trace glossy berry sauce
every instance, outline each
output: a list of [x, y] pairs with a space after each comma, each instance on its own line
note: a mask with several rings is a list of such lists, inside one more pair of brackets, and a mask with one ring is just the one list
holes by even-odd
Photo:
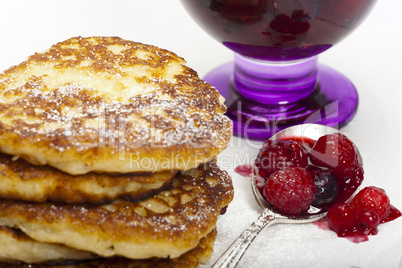
[[[330, 202], [316, 205], [312, 205], [309, 211], [303, 212], [300, 214], [316, 214], [322, 211], [327, 211], [334, 205], [342, 202], [346, 202], [352, 195], [351, 191], [343, 190], [345, 189], [339, 188], [334, 199]], [[368, 236], [377, 234], [377, 228], [368, 228], [365, 230], [354, 228], [349, 231], [341, 232], [337, 232], [338, 237], [345, 237], [355, 243], [359, 243], [361, 242], [368, 241]], [[295, 137], [291, 137], [284, 140], [293, 140], [301, 144], [307, 150], [313, 148], [316, 141], [308, 138]], [[254, 171], [252, 165], [241, 165], [235, 168], [235, 172], [245, 177], [252, 177]], [[401, 212], [393, 206], [391, 205], [388, 215], [383, 219], [379, 222], [380, 224], [394, 220], [402, 216]], [[313, 223], [323, 230], [331, 230], [329, 229], [327, 217], [319, 221]], [[260, 193], [263, 195], [263, 186], [258, 185], [258, 178], [255, 182]], [[360, 186], [361, 181], [357, 182], [360, 185], [351, 185], [352, 188], [356, 189]]]
[[392, 221], [402, 216], [402, 214], [398, 209], [391, 205], [390, 211], [388, 215], [385, 219], [380, 221], [380, 223], [383, 223]]
[[[313, 206], [312, 205], [310, 210], [302, 213], [303, 214], [318, 214], [322, 212], [322, 211], [326, 211], [335, 204], [341, 202], [343, 202], [347, 200], [351, 197], [353, 193], [347, 189], [345, 189], [339, 188], [335, 198], [331, 201], [329, 202]], [[293, 140], [301, 144], [307, 151], [311, 149], [314, 145], [316, 141], [312, 139], [304, 137], [288, 137], [281, 140]], [[257, 182], [257, 188], [262, 195], [263, 191], [263, 187], [261, 187]], [[246, 168], [243, 166], [237, 168], [237, 170], [243, 170]], [[354, 188], [358, 188], [359, 185], [350, 185]], [[250, 177], [251, 176], [251, 172], [249, 172]]]
[[366, 17], [376, 0], [317, 0], [313, 1], [297, 0], [182, 0], [183, 4], [195, 20], [212, 36], [234, 51], [245, 56], [263, 60], [294, 60], [314, 56], [326, 50], [350, 33]]
[[247, 177], [251, 177], [252, 173], [252, 169], [253, 169], [252, 165], [246, 164], [245, 165], [241, 165], [236, 167], [235, 170], [235, 172], [242, 176]]
[[[354, 243], [359, 243], [364, 242], [369, 240], [369, 236], [376, 235], [377, 231], [373, 229], [366, 231], [365, 231], [354, 229], [354, 230], [347, 232], [341, 232], [336, 234], [340, 237], [343, 237], [349, 240]], [[380, 224], [392, 221], [402, 216], [402, 214], [398, 209], [391, 205], [390, 211], [387, 217], [384, 219], [380, 221]], [[328, 221], [325, 217], [321, 220], [313, 223], [315, 225], [319, 228], [323, 230], [330, 230], [329, 226], [328, 225]]]

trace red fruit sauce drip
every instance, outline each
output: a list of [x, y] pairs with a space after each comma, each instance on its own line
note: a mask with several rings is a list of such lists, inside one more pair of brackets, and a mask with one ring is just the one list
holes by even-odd
[[[363, 242], [368, 241], [368, 235], [362, 234], [355, 234], [352, 236], [341, 236], [349, 240], [354, 243], [359, 243]], [[327, 230], [332, 231], [329, 227], [328, 222], [326, 218], [324, 218], [318, 221], [312, 223], [317, 226], [319, 229], [327, 231]]]
[[[359, 243], [367, 241], [369, 236], [377, 234], [377, 229], [372, 229], [365, 231], [355, 229], [351, 231], [336, 234], [340, 237], [346, 238], [354, 243]], [[253, 171], [253, 167], [249, 163], [244, 165], [240, 165], [235, 168], [235, 172], [245, 177], [251, 177]], [[331, 202], [319, 208], [327, 210], [336, 203], [347, 200], [349, 198], [351, 193], [347, 192], [347, 193], [338, 192], [337, 198]], [[283, 140], [294, 140], [298, 142], [306, 147], [306, 149], [314, 147], [315, 140], [303, 137], [290, 137]], [[398, 209], [391, 205], [389, 215], [384, 219], [379, 224], [392, 221], [402, 216], [402, 213]], [[320, 220], [312, 223], [317, 226], [323, 230], [330, 230], [328, 223], [326, 218]], [[262, 187], [257, 187], [261, 194], [262, 194]]]
[[235, 169], [235, 172], [242, 176], [247, 177], [251, 177], [252, 171], [252, 165], [246, 164], [244, 165], [237, 166]]
[[389, 214], [388, 215], [385, 219], [381, 220], [380, 223], [383, 223], [392, 221], [398, 218], [402, 215], [401, 211], [400, 211], [392, 205], [391, 205]]
[[[354, 231], [338, 233], [338, 237], [342, 237], [347, 239], [354, 243], [359, 243], [364, 242], [369, 240], [369, 236], [375, 235], [377, 234], [377, 230], [372, 230], [364, 232], [365, 231], [352, 230]], [[382, 223], [389, 222], [398, 218], [402, 215], [402, 213], [397, 209], [393, 206], [391, 204], [390, 211], [387, 217], [380, 222]], [[328, 222], [326, 218], [325, 218], [313, 223], [315, 225], [320, 229], [323, 230], [331, 230], [328, 225]]]

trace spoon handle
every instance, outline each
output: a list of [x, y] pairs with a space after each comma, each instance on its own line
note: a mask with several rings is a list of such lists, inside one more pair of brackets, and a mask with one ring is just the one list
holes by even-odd
[[244, 231], [239, 236], [231, 245], [221, 256], [215, 263], [212, 267], [215, 268], [234, 268], [240, 260], [243, 255], [254, 239], [260, 232], [263, 229], [267, 226], [275, 222], [275, 215], [271, 213], [268, 209], [264, 209], [264, 210], [257, 220], [252, 223], [249, 228]]

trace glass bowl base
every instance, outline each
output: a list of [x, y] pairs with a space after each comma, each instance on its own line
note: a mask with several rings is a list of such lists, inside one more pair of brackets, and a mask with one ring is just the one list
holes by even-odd
[[358, 95], [356, 89], [349, 79], [342, 74], [331, 68], [322, 64], [318, 64], [318, 73], [317, 71], [318, 82], [314, 92], [307, 97], [294, 103], [272, 104], [265, 104], [256, 102], [242, 97], [237, 91], [233, 85], [233, 79], [234, 63], [230, 62], [216, 68], [207, 74], [203, 79], [215, 87], [226, 100], [225, 103], [227, 107], [227, 116], [232, 119], [234, 135], [253, 140], [266, 140], [279, 131], [290, 126], [306, 123], [313, 123], [326, 125], [338, 129], [349, 123], [354, 116], [356, 112], [358, 104]]

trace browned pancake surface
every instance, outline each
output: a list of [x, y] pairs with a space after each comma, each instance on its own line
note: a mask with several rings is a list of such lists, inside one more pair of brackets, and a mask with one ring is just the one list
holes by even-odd
[[93, 171], [98, 172], [126, 173], [131, 172], [153, 172], [167, 170], [188, 170], [210, 160], [217, 155], [228, 145], [232, 132], [232, 122], [223, 114], [226, 109], [223, 103], [223, 99], [213, 87], [199, 78], [196, 72], [185, 65], [185, 61], [174, 53], [152, 46], [125, 40], [115, 37], [96, 37], [84, 38], [78, 37], [61, 42], [42, 53], [36, 53], [20, 64], [10, 68], [0, 75], [0, 150], [11, 155], [19, 156], [34, 164], [47, 164], [72, 174], [81, 174]]
[[90, 253], [75, 250], [60, 245], [43, 243], [33, 240], [18, 230], [4, 227], [0, 227], [0, 237], [3, 239], [0, 245], [0, 267], [41, 268], [51, 267], [56, 268], [88, 268], [92, 267], [101, 268], [114, 268], [141, 267], [146, 268], [167, 267], [171, 268], [178, 267], [182, 267], [191, 268], [207, 262], [211, 256], [217, 232], [215, 229], [201, 239], [196, 247], [188, 252], [177, 258], [173, 259], [152, 258], [143, 260], [135, 260], [117, 257], [111, 258], [99, 258]]
[[176, 172], [177, 171], [167, 171], [156, 173], [147, 173], [139, 174], [135, 173], [125, 174], [104, 174], [90, 173], [79, 175], [72, 175], [49, 166], [35, 166], [22, 159], [15, 159], [16, 157], [0, 153], [0, 198], [38, 202], [50, 202], [76, 204], [80, 203], [101, 204], [107, 203], [120, 198], [132, 201], [137, 201], [142, 200], [159, 192], [169, 187]]
[[70, 261], [75, 260], [83, 260], [95, 258], [97, 256], [89, 252], [72, 249], [62, 245], [45, 243], [36, 241], [25, 235], [24, 233], [17, 229], [4, 227], [0, 227], [0, 267], [13, 267], [12, 265], [20, 262], [29, 263], [40, 263], [52, 261], [61, 262], [68, 260]]
[[16, 227], [34, 239], [42, 242], [63, 244], [72, 248], [93, 252], [101, 256], [108, 256], [120, 255], [128, 258], [139, 259], [154, 257], [165, 258], [169, 257], [175, 258], [183, 254], [196, 246], [201, 238], [205, 236], [214, 229], [222, 208], [226, 207], [233, 198], [233, 188], [230, 177], [216, 166], [215, 162], [212, 161], [195, 169], [178, 174], [174, 179], [171, 189], [138, 203], [123, 201], [117, 201], [105, 206], [73, 205], [59, 205], [48, 203], [31, 203], [19, 201], [1, 200], [0, 205], [0, 226]]

